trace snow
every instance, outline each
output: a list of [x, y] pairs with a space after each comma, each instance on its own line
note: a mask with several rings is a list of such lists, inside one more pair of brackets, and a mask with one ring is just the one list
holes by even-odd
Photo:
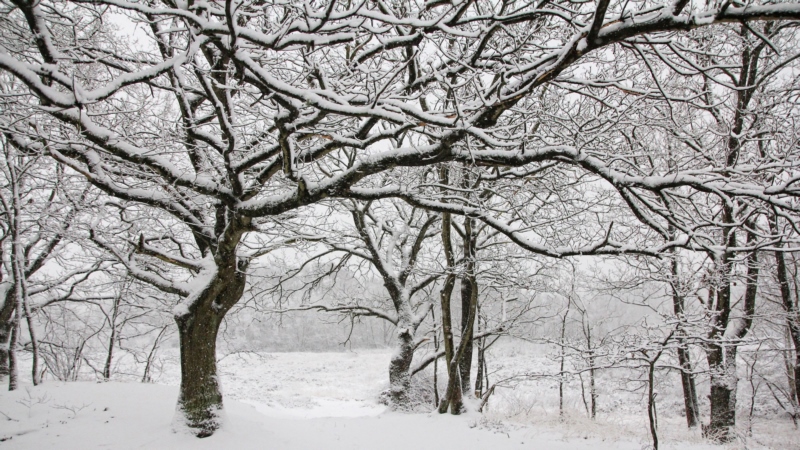
[[[503, 422], [489, 414], [485, 416], [476, 413], [454, 416], [433, 413], [407, 414], [391, 412], [377, 402], [377, 394], [387, 387], [389, 353], [384, 350], [331, 353], [250, 353], [232, 354], [220, 360], [219, 373], [226, 396], [223, 427], [210, 438], [200, 439], [173, 430], [178, 378], [177, 364], [169, 363], [157, 379], [160, 384], [113, 382], [49, 382], [37, 387], [28, 386], [0, 395], [0, 445], [4, 449], [76, 449], [99, 448], [130, 449], [219, 449], [223, 448], [299, 450], [312, 449], [429, 449], [498, 450], [527, 449], [580, 450], [641, 449], [647, 447], [644, 427], [636, 427], [640, 433], [620, 435], [616, 427], [568, 416], [560, 427]], [[661, 447], [692, 450], [717, 449], [721, 447], [674, 440]], [[508, 362], [539, 363], [527, 354]], [[518, 394], [530, 395], [523, 389]]]
[[514, 449], [640, 449], [640, 445], [633, 443], [607, 443], [592, 440], [570, 441], [558, 440], [557, 436], [539, 433], [532, 429], [522, 429], [499, 433], [476, 426], [475, 418], [470, 416], [453, 417], [448, 415], [384, 413], [378, 416], [358, 417], [300, 418], [287, 415], [282, 417], [262, 414], [253, 406], [238, 401], [226, 400], [227, 423], [210, 438], [199, 439], [172, 431], [170, 424], [177, 395], [177, 387], [146, 384], [110, 382], [106, 383], [76, 382], [72, 383], [49, 383], [4, 394], [1, 400], [0, 438], [4, 449], [58, 448], [62, 450], [96, 448], [132, 449], [136, 448], [159, 449], [257, 449], [269, 448], [286, 450], [315, 449], [444, 449], [448, 448], [509, 450]]
[[[379, 393], [388, 388], [388, 369], [392, 349], [363, 350], [319, 353], [309, 352], [266, 353], [246, 352], [219, 355], [218, 373], [225, 397], [224, 427], [213, 436], [202, 440], [173, 431], [179, 380], [178, 349], [163, 348], [161, 362], [152, 374], [157, 384], [138, 384], [141, 374], [128, 364], [118, 365], [115, 379], [132, 381], [65, 383], [50, 381], [36, 388], [26, 384], [14, 392], [0, 392], [0, 449], [74, 448], [155, 449], [211, 448], [326, 449], [441, 449], [460, 448], [466, 450], [548, 449], [637, 450], [651, 448], [640, 391], [620, 389], [616, 373], [598, 373], [599, 410], [597, 420], [587, 419], [580, 397], [581, 393], [574, 378], [567, 384], [564, 417], [557, 416], [558, 394], [552, 379], [538, 378], [497, 389], [483, 415], [472, 412], [458, 417], [428, 413], [406, 414], [391, 412], [378, 402]], [[658, 384], [661, 449], [710, 450], [739, 450], [744, 442], [721, 446], [709, 444], [700, 437], [699, 430], [686, 430], [679, 385], [667, 379]], [[548, 371], [554, 363], [536, 346], [500, 343], [494, 350], [491, 364], [492, 380], [499, 380], [519, 372]], [[799, 437], [788, 419], [765, 416], [754, 422], [753, 438], [747, 438], [746, 448], [761, 449], [797, 448]], [[22, 356], [21, 383], [29, 383], [30, 358]], [[707, 392], [708, 383], [700, 383], [700, 392]], [[707, 403], [701, 398], [701, 406], [707, 409]], [[743, 427], [747, 417], [740, 416]]]

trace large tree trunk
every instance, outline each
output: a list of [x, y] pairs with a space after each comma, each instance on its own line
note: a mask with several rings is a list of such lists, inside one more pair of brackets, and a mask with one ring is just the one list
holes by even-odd
[[[708, 360], [710, 372], [711, 392], [710, 398], [711, 406], [709, 425], [703, 429], [704, 435], [721, 442], [730, 442], [734, 437], [737, 385], [736, 358], [739, 341], [745, 337], [752, 325], [758, 288], [759, 266], [758, 253], [754, 251], [749, 253], [746, 259], [747, 270], [742, 319], [730, 321], [731, 278], [732, 270], [731, 259], [724, 259], [722, 284], [717, 302], [724, 307], [718, 307], [719, 314], [708, 350]], [[747, 231], [747, 246], [755, 245], [756, 237], [754, 231]], [[752, 230], [754, 225], [748, 222], [747, 226]]]
[[208, 437], [221, 426], [222, 395], [216, 368], [216, 340], [219, 327], [225, 314], [242, 296], [246, 282], [244, 267], [238, 268], [235, 248], [241, 233], [231, 243], [227, 244], [223, 258], [219, 253], [215, 259], [217, 269], [216, 273], [211, 274], [205, 288], [196, 293], [196, 297], [187, 302], [187, 309], [176, 311], [175, 317], [180, 337], [181, 382], [177, 408], [176, 426], [186, 425], [193, 434], [199, 437]]
[[[706, 350], [710, 376], [710, 423], [702, 427], [703, 435], [721, 442], [726, 442], [732, 440], [732, 429], [735, 424], [735, 402], [736, 386], [735, 359], [733, 363], [733, 373], [730, 372], [732, 362], [725, 358], [729, 355], [724, 342], [731, 312], [731, 290], [733, 267], [733, 255], [727, 251], [714, 263], [717, 271], [718, 287], [713, 290], [716, 294], [716, 303], [709, 294], [709, 306], [714, 306], [712, 313], [711, 330]], [[724, 228], [723, 233], [723, 242], [726, 247], [730, 248], [735, 246], [736, 241], [734, 232], [729, 228]], [[733, 208], [726, 204], [723, 208], [723, 223], [733, 223]]]
[[461, 337], [464, 347], [463, 357], [459, 361], [458, 367], [460, 378], [462, 394], [471, 392], [471, 368], [473, 360], [473, 332], [467, 333], [468, 327], [468, 323], [470, 319], [469, 314], [473, 295], [474, 277], [470, 271], [471, 265], [474, 271], [474, 264], [467, 262], [467, 273], [462, 280], [461, 285]]
[[413, 327], [408, 324], [398, 324], [397, 335], [397, 347], [391, 359], [390, 364], [389, 376], [390, 382], [390, 407], [393, 409], [402, 409], [409, 406], [409, 398], [411, 379], [410, 369], [414, 352], [414, 333]]
[[473, 358], [473, 344], [474, 326], [469, 322], [477, 320], [474, 316], [477, 305], [478, 290], [476, 271], [476, 259], [477, 235], [475, 228], [475, 219], [464, 217], [465, 233], [463, 242], [466, 264], [464, 277], [461, 282], [461, 339], [464, 350], [463, 355], [459, 362], [459, 368], [462, 393], [467, 393], [471, 391], [471, 370]]
[[[736, 342], [742, 339], [748, 332], [751, 325], [757, 291], [758, 265], [758, 253], [754, 251], [747, 256], [747, 284], [744, 302], [744, 316], [740, 323], [729, 324], [731, 309], [731, 289], [734, 257], [734, 253], [731, 249], [736, 247], [737, 242], [734, 230], [739, 219], [734, 216], [735, 208], [734, 203], [723, 201], [722, 210], [722, 243], [725, 247], [725, 251], [718, 266], [722, 274], [718, 297], [718, 303], [712, 323], [711, 344], [708, 356], [709, 368], [711, 372], [711, 416], [709, 425], [703, 429], [705, 434], [720, 441], [729, 441], [733, 439], [733, 428], [735, 424], [736, 388]], [[759, 58], [766, 45], [760, 45], [750, 49], [745, 49], [741, 54], [741, 62], [739, 78], [736, 82], [736, 105], [734, 117], [728, 124], [730, 131], [727, 141], [726, 168], [734, 168], [739, 160], [743, 144], [742, 138], [747, 117], [751, 114], [749, 104], [758, 85], [756, 81], [759, 74]], [[755, 225], [751, 219], [745, 222], [748, 245], [755, 246], [756, 237], [754, 233]], [[746, 39], [752, 30], [743, 25], [741, 29], [741, 36]], [[771, 25], [766, 25], [765, 32], [770, 33]], [[735, 343], [725, 343], [726, 339]], [[729, 329], [732, 325], [737, 328]]]
[[[457, 367], [454, 363], [455, 354], [451, 312], [451, 298], [455, 283], [455, 276], [452, 272], [455, 262], [451, 239], [451, 215], [445, 212], [442, 216], [442, 230], [441, 235], [448, 271], [440, 296], [442, 317], [443, 342], [445, 349], [445, 364], [448, 376], [448, 384], [444, 394], [439, 404], [439, 413], [445, 413], [450, 405], [454, 401], [458, 403], [460, 408], [461, 400], [460, 384], [454, 385], [450, 380], [456, 375]], [[446, 169], [442, 168], [440, 173], [444, 184], [447, 182]], [[457, 387], [459, 392], [452, 392]]]
[[[440, 414], [446, 412], [449, 406], [450, 414], [459, 414], [464, 410], [463, 399], [463, 394], [461, 378], [461, 372], [458, 368], [465, 357], [467, 344], [471, 346], [471, 337], [473, 334], [477, 310], [477, 285], [473, 284], [470, 290], [471, 295], [467, 309], [462, 311], [462, 315], [466, 316], [467, 320], [462, 331], [462, 338], [449, 365], [449, 375], [447, 391], [440, 405], [439, 410]], [[465, 222], [465, 231], [468, 235], [472, 233], [472, 227], [470, 222]], [[473, 249], [467, 248], [464, 252], [469, 255], [474, 255]], [[474, 280], [475, 276], [469, 276], [470, 280]], [[465, 337], [470, 336], [469, 342]], [[468, 383], [466, 388], [469, 389]]]
[[709, 438], [722, 442], [729, 442], [734, 438], [733, 431], [735, 425], [736, 403], [736, 391], [738, 380], [736, 372], [736, 346], [730, 346], [714, 345], [714, 349], [709, 354], [709, 366], [712, 367], [710, 381], [711, 385], [710, 402], [711, 407], [709, 424], [703, 427], [704, 435]]
[[183, 415], [182, 419], [195, 435], [199, 437], [210, 436], [220, 425], [220, 414], [222, 407], [222, 398], [216, 368], [216, 339], [221, 317], [214, 312], [206, 310], [181, 319], [177, 319], [180, 341], [181, 381], [178, 403], [178, 410]]
[[699, 413], [696, 390], [695, 381], [694, 377], [692, 373], [692, 368], [689, 350], [681, 346], [677, 351], [678, 355], [679, 364], [681, 368], [681, 381], [684, 398], [686, 419], [688, 427], [696, 427], [699, 422]]

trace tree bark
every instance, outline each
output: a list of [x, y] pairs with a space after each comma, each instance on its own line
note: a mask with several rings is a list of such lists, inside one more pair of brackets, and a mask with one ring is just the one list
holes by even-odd
[[[485, 345], [486, 337], [483, 337], [476, 340], [477, 348], [477, 368], [474, 395], [478, 398], [482, 398], [483, 394], [483, 384], [485, 364]], [[479, 328], [478, 330], [479, 334], [481, 330], [480, 313], [480, 309], [478, 304], [477, 315], [477, 323]]]
[[735, 425], [736, 401], [736, 388], [738, 380], [736, 373], [736, 365], [735, 361], [737, 352], [736, 346], [729, 346], [717, 345], [713, 352], [709, 353], [709, 365], [714, 368], [711, 373], [710, 412], [710, 423], [703, 427], [704, 436], [720, 442], [730, 442], [733, 438], [733, 429]]
[[564, 409], [564, 390], [565, 378], [564, 373], [565, 367], [566, 353], [565, 340], [566, 324], [570, 310], [571, 304], [571, 297], [568, 298], [567, 308], [561, 321], [560, 338], [560, 353], [559, 357], [560, 361], [559, 370], [559, 416], [563, 417]]
[[470, 319], [469, 315], [473, 294], [474, 276], [466, 276], [462, 279], [461, 286], [461, 340], [464, 346], [463, 356], [460, 360], [458, 366], [462, 393], [469, 393], [471, 390], [471, 369], [473, 357], [473, 337], [472, 333], [467, 334], [468, 327], [468, 323]]
[[11, 330], [8, 349], [9, 382], [8, 387], [9, 391], [17, 390], [18, 384], [18, 373], [16, 347], [19, 330], [19, 309], [16, 310], [11, 326]]
[[[759, 266], [758, 253], [752, 250], [746, 258], [747, 276], [744, 300], [743, 316], [740, 322], [729, 323], [731, 287], [731, 260], [726, 261], [725, 277], [720, 292], [719, 303], [727, 306], [723, 309], [718, 309], [720, 317], [724, 318], [724, 322], [719, 322], [713, 335], [714, 339], [709, 346], [708, 361], [711, 374], [711, 399], [710, 424], [703, 428], [704, 435], [720, 442], [730, 442], [734, 437], [737, 386], [736, 359], [738, 342], [746, 336], [752, 324], [758, 287]], [[754, 232], [748, 230], [747, 245], [754, 245], [756, 238]], [[749, 224], [751, 229], [753, 224]]]
[[[728, 201], [723, 201], [722, 211], [722, 243], [725, 247], [719, 266], [722, 275], [720, 288], [718, 292], [718, 303], [712, 323], [711, 344], [708, 356], [709, 368], [711, 372], [711, 416], [709, 425], [703, 428], [704, 434], [723, 442], [732, 441], [735, 422], [736, 392], [736, 343], [726, 343], [726, 341], [742, 339], [748, 332], [751, 324], [757, 290], [758, 266], [758, 254], [754, 251], [747, 256], [747, 276], [743, 325], [729, 334], [729, 318], [731, 311], [731, 289], [734, 254], [730, 249], [736, 246], [736, 239], [733, 227], [737, 224], [734, 204]], [[734, 168], [738, 163], [744, 143], [742, 137], [746, 135], [744, 131], [746, 119], [750, 113], [749, 104], [758, 85], [760, 53], [766, 48], [766, 43], [762, 42], [755, 47], [742, 49], [739, 77], [735, 84], [739, 88], [735, 92], [736, 105], [733, 117], [729, 124], [718, 123], [729, 127], [730, 131], [726, 144], [726, 168]], [[748, 244], [755, 244], [754, 223], [746, 221]], [[752, 30], [743, 25], [740, 32], [743, 38], [747, 38]], [[763, 30], [769, 34], [772, 26], [768, 23]]]
[[111, 327], [106, 360], [104, 366], [103, 374], [104, 380], [108, 381], [111, 376], [111, 370], [113, 359], [114, 348], [117, 340], [117, 321], [122, 292], [120, 292], [114, 300], [114, 301], [110, 323]]
[[[776, 261], [776, 277], [780, 287], [783, 308], [786, 314], [786, 319], [789, 336], [794, 348], [794, 360], [792, 374], [794, 384], [791, 389], [795, 396], [794, 400], [796, 405], [800, 405], [800, 307], [798, 307], [798, 299], [793, 298], [789, 282], [786, 260], [784, 252], [779, 250], [774, 253]], [[776, 214], [773, 213], [770, 221], [773, 234], [777, 235], [779, 231]], [[778, 247], [783, 247], [783, 244], [778, 244]]]
[[236, 247], [244, 231], [232, 229], [219, 246], [215, 260], [217, 270], [203, 289], [196, 293], [196, 297], [187, 303], [187, 310], [176, 313], [175, 318], [179, 332], [181, 368], [181, 383], [177, 409], [178, 415], [176, 425], [180, 426], [181, 421], [196, 437], [206, 437], [212, 435], [221, 425], [222, 396], [216, 366], [216, 340], [218, 331], [225, 314], [242, 297], [246, 284], [245, 267], [237, 267]]
[[[712, 326], [706, 350], [708, 364], [710, 372], [710, 423], [702, 427], [703, 435], [720, 442], [728, 442], [733, 438], [732, 429], [735, 425], [735, 409], [736, 377], [734, 360], [734, 370], [731, 374], [731, 362], [726, 358], [732, 354], [735, 358], [735, 351], [731, 354], [724, 342], [731, 311], [731, 280], [733, 260], [732, 254], [726, 250], [715, 264], [717, 271], [719, 287], [715, 289], [716, 297], [716, 303], [712, 312]], [[726, 227], [723, 231], [723, 244], [728, 248], [735, 246], [735, 236], [733, 231]], [[723, 223], [733, 223], [733, 208], [728, 205], [723, 205]], [[708, 304], [714, 303], [710, 295]]]
[[[445, 349], [445, 364], [448, 376], [448, 385], [438, 407], [439, 414], [447, 412], [450, 403], [454, 401], [461, 403], [460, 383], [457, 384], [459, 392], [454, 392], [455, 386], [451, 381], [456, 375], [457, 370], [454, 364], [455, 353], [452, 326], [451, 298], [455, 282], [455, 276], [452, 272], [455, 265], [455, 259], [452, 246], [451, 235], [452, 219], [450, 213], [442, 213], [442, 228], [441, 237], [448, 270], [440, 295], [440, 299], [442, 318], [443, 342]], [[447, 168], [443, 167], [439, 170], [442, 184], [447, 185]]]
[[590, 382], [590, 398], [591, 402], [590, 409], [590, 417], [592, 420], [596, 419], [597, 405], [598, 394], [596, 387], [596, 377], [595, 358], [593, 350], [589, 357], [590, 369], [589, 368]]
[[[473, 335], [477, 309], [477, 286], [473, 285], [471, 289], [471, 300], [466, 311], [462, 311], [462, 315], [467, 317], [466, 327], [462, 332], [462, 338], [450, 364], [448, 384], [446, 395], [439, 407], [439, 412], [444, 413], [449, 407], [450, 413], [456, 415], [461, 413], [464, 409], [462, 383], [460, 378], [462, 373], [459, 369], [460, 362], [464, 359], [467, 345], [472, 344], [463, 337]], [[472, 233], [472, 228], [468, 221], [465, 227], [465, 231], [468, 235]], [[474, 254], [473, 250], [465, 249], [467, 254]]]
[[[679, 346], [677, 350], [678, 361], [681, 368], [680, 374], [684, 400], [686, 420], [689, 428], [696, 427], [699, 422], [699, 413], [695, 383], [690, 353], [686, 343], [686, 334], [682, 322], [676, 331], [677, 339]], [[677, 252], [673, 250], [673, 258], [671, 264], [671, 284], [673, 304], [673, 311], [677, 320], [681, 322], [685, 321], [685, 303], [680, 282], [680, 267]], [[670, 228], [670, 232], [674, 231]]]
[[216, 367], [216, 339], [221, 317], [212, 311], [197, 311], [193, 316], [177, 320], [180, 342], [181, 379], [178, 409], [182, 414], [186, 424], [198, 437], [209, 437], [220, 425], [220, 414], [222, 407], [222, 399]]
[[684, 399], [686, 419], [688, 428], [696, 427], [700, 420], [697, 399], [695, 380], [692, 371], [692, 367], [690, 358], [690, 354], [687, 348], [683, 347], [679, 347], [677, 351], [678, 355], [679, 364], [681, 368], [681, 381]]
[[9, 348], [13, 326], [12, 319], [14, 311], [14, 303], [12, 295], [13, 287], [10, 287], [6, 293], [2, 307], [0, 307], [0, 380], [9, 375]]
[[397, 335], [397, 347], [391, 359], [389, 375], [390, 381], [390, 400], [392, 409], [401, 409], [409, 406], [409, 396], [411, 381], [410, 369], [414, 351], [414, 339], [413, 326], [406, 324], [398, 324]]
[[656, 360], [649, 361], [648, 372], [648, 417], [652, 441], [653, 441], [653, 449], [658, 450], [659, 446], [657, 427], [656, 395], [654, 391], [654, 384], [655, 366]]
[[476, 273], [476, 246], [475, 219], [464, 217], [465, 233], [463, 240], [464, 255], [466, 263], [465, 272], [461, 282], [461, 338], [464, 348], [463, 355], [459, 362], [460, 381], [462, 393], [467, 393], [471, 391], [471, 369], [473, 357], [473, 336], [474, 327], [470, 322], [476, 320], [478, 289]]

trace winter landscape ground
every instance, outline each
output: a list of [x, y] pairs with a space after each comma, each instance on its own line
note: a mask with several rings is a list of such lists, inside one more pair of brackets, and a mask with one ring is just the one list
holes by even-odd
[[[572, 392], [568, 414], [560, 419], [554, 408], [556, 397], [553, 380], [517, 384], [514, 388], [500, 389], [484, 414], [472, 412], [457, 416], [422, 410], [414, 413], [392, 412], [378, 402], [378, 395], [386, 386], [386, 370], [391, 354], [386, 349], [337, 352], [246, 353], [227, 356], [219, 364], [225, 397], [226, 423], [215, 436], [200, 440], [189, 434], [174, 431], [173, 417], [179, 379], [176, 354], [166, 358], [163, 372], [156, 375], [154, 384], [130, 382], [48, 382], [36, 387], [28, 384], [14, 392], [4, 392], [0, 397], [0, 447], [11, 449], [81, 449], [100, 448], [123, 449], [277, 449], [282, 450], [341, 449], [425, 449], [506, 450], [516, 449], [569, 450], [638, 450], [650, 448], [645, 412], [640, 401], [641, 394], [620, 392], [610, 378], [601, 385], [601, 401], [610, 403], [603, 409], [615, 413], [590, 421], [579, 404], [579, 392]], [[711, 444], [701, 438], [698, 430], [689, 431], [679, 413], [680, 391], [664, 391], [664, 417], [661, 422], [662, 448], [694, 450], [763, 449], [791, 449], [800, 446], [800, 433], [784, 418], [776, 416], [754, 420], [752, 437], [742, 433], [735, 442], [724, 445]], [[497, 377], [549, 362], [531, 350], [511, 346], [501, 349]]]
[[525, 449], [800, 449], [800, 0], [0, 0], [0, 386], [0, 444], [4, 448], [187, 448], [475, 450]]

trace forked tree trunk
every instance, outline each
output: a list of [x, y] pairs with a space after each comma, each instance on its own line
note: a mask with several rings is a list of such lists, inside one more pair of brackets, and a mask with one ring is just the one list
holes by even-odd
[[[439, 413], [445, 413], [449, 406], [450, 414], [459, 414], [464, 411], [462, 384], [460, 377], [461, 373], [459, 366], [465, 355], [467, 343], [463, 337], [457, 348], [449, 367], [449, 376], [447, 390], [439, 408]], [[471, 291], [471, 300], [466, 311], [461, 312], [467, 317], [466, 328], [462, 331], [462, 336], [472, 336], [477, 312], [477, 285], [473, 285]], [[466, 233], [471, 233], [471, 228], [468, 222], [466, 228]], [[467, 249], [467, 254], [473, 254]]]
[[[389, 392], [389, 405], [391, 409], [408, 409], [411, 405], [411, 365], [416, 347], [415, 336], [418, 327], [423, 318], [415, 317], [414, 308], [412, 304], [413, 288], [409, 286], [409, 276], [413, 270], [421, 247], [428, 234], [428, 228], [435, 222], [435, 218], [429, 216], [413, 240], [413, 245], [406, 251], [401, 245], [405, 260], [397, 272], [389, 268], [383, 256], [380, 243], [375, 241], [369, 231], [366, 218], [369, 205], [362, 210], [354, 207], [350, 212], [361, 239], [371, 256], [371, 263], [382, 277], [397, 316], [396, 325], [396, 349], [390, 361], [389, 374], [390, 385]], [[424, 316], [428, 314], [426, 308]]]
[[[464, 346], [465, 342], [462, 340], [453, 352], [452, 359], [448, 361], [448, 382], [445, 394], [439, 405], [438, 413], [446, 413], [449, 408], [450, 413], [456, 415], [461, 414], [464, 408], [463, 399], [463, 395], [461, 379], [461, 372], [459, 369], [459, 363], [463, 357], [464, 353]], [[469, 331], [471, 333], [472, 324], [474, 323], [474, 308], [463, 313], [468, 314], [472, 319], [468, 321]]]
[[141, 382], [143, 383], [147, 383], [151, 382], [151, 371], [153, 364], [154, 359], [161, 339], [164, 335], [169, 326], [164, 326], [159, 333], [154, 341], [150, 351], [146, 359], [146, 363]]
[[451, 363], [448, 369], [449, 376], [445, 394], [440, 403], [438, 411], [441, 414], [446, 413], [449, 409], [452, 414], [457, 415], [462, 413], [464, 407], [463, 402], [463, 393], [461, 389], [460, 374], [456, 358]]
[[477, 237], [474, 218], [464, 217], [465, 233], [463, 239], [464, 256], [466, 261], [465, 273], [461, 283], [461, 339], [464, 350], [459, 365], [461, 388], [462, 393], [471, 393], [471, 370], [473, 358], [473, 349], [474, 323], [476, 319], [477, 308], [478, 288], [476, 272], [476, 259]]
[[[453, 392], [454, 384], [450, 381], [456, 374], [458, 364], [454, 364], [455, 352], [452, 328], [451, 298], [455, 283], [455, 276], [452, 272], [455, 262], [451, 239], [451, 217], [449, 213], [442, 213], [442, 228], [441, 235], [443, 247], [449, 273], [446, 276], [443, 287], [440, 293], [442, 327], [443, 331], [443, 342], [445, 349], [445, 365], [448, 376], [448, 384], [443, 396], [440, 401], [438, 410], [440, 414], [446, 412], [452, 401], [461, 402], [460, 382], [456, 386], [460, 392]], [[440, 175], [443, 184], [447, 183], [447, 169], [441, 168]]]
[[[758, 267], [758, 253], [754, 251], [747, 256], [747, 284], [744, 302], [744, 325], [734, 330], [729, 330], [729, 319], [731, 311], [731, 291], [734, 257], [732, 249], [737, 246], [734, 228], [739, 220], [735, 215], [735, 203], [723, 202], [721, 218], [724, 225], [722, 229], [722, 243], [726, 249], [721, 261], [722, 283], [719, 290], [718, 300], [712, 325], [713, 329], [710, 337], [712, 341], [707, 357], [711, 374], [711, 415], [709, 425], [703, 427], [703, 434], [719, 441], [726, 442], [732, 440], [736, 408], [736, 343], [725, 343], [726, 340], [740, 341], [747, 333], [751, 327], [757, 289]], [[734, 168], [739, 161], [744, 142], [742, 136], [746, 134], [745, 123], [751, 113], [749, 105], [758, 86], [757, 79], [762, 76], [759, 69], [760, 54], [767, 47], [765, 42], [754, 47], [745, 49], [741, 54], [741, 62], [739, 78], [736, 82], [735, 98], [736, 104], [734, 115], [729, 123], [725, 124], [717, 119], [720, 126], [729, 126], [730, 131], [726, 144], [727, 150], [725, 168]], [[755, 225], [750, 218], [746, 223], [748, 245], [756, 246], [756, 238], [753, 232]], [[740, 30], [742, 38], [749, 39], [749, 34], [755, 32], [743, 24]], [[766, 24], [764, 32], [771, 33], [772, 24]]]
[[[710, 375], [710, 424], [702, 426], [702, 435], [720, 442], [729, 442], [732, 438], [732, 430], [735, 425], [735, 396], [737, 383], [735, 369], [735, 359], [733, 363], [734, 370], [731, 374], [731, 362], [727, 358], [730, 354], [725, 344], [725, 333], [729, 325], [729, 320], [731, 313], [731, 293], [733, 257], [729, 252], [725, 252], [720, 259], [714, 263], [718, 272], [719, 281], [719, 288], [711, 290], [716, 294], [716, 303], [709, 294], [709, 306], [714, 305], [709, 341], [706, 347], [706, 354]], [[723, 242], [726, 247], [734, 247], [736, 242], [735, 235], [731, 229], [723, 229]], [[723, 222], [728, 223], [733, 223], [733, 208], [726, 204], [723, 208]]]
[[176, 426], [184, 425], [198, 437], [206, 437], [211, 435], [221, 426], [222, 397], [216, 364], [216, 340], [219, 327], [225, 314], [241, 297], [244, 291], [246, 278], [243, 270], [237, 270], [236, 264], [235, 245], [230, 245], [228, 258], [216, 258], [217, 272], [189, 306], [188, 310], [180, 311], [175, 316], [180, 339], [181, 381], [177, 409]]
[[467, 333], [469, 319], [470, 321], [469, 312], [473, 294], [472, 292], [473, 288], [476, 284], [474, 274], [474, 263], [467, 262], [467, 273], [463, 278], [461, 284], [461, 337], [464, 347], [463, 357], [460, 360], [458, 366], [462, 393], [467, 393], [471, 392], [471, 368], [473, 360], [473, 332]]
[[[727, 306], [720, 314], [725, 320], [720, 322], [725, 328], [718, 326], [708, 350], [708, 361], [711, 374], [710, 379], [711, 388], [710, 399], [710, 425], [702, 427], [705, 436], [720, 442], [728, 442], [733, 440], [736, 414], [736, 399], [738, 379], [736, 368], [737, 346], [740, 340], [744, 338], [752, 325], [758, 288], [759, 264], [757, 252], [750, 252], [746, 258], [747, 276], [744, 300], [743, 317], [737, 322], [729, 322], [731, 287], [731, 269], [730, 260], [726, 261], [723, 283], [718, 302]], [[752, 231], [748, 231], [747, 244], [754, 245], [756, 237]]]

